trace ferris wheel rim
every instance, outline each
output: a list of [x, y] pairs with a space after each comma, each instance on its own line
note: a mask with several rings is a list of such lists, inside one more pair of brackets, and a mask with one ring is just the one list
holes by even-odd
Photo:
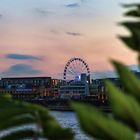
[[80, 74], [83, 73], [80, 71], [83, 71], [84, 74], [85, 70], [88, 77], [90, 74], [90, 70], [88, 65], [83, 59], [75, 57], [76, 58], [71, 58], [66, 64], [64, 68], [64, 70], [63, 79], [66, 80], [68, 75], [69, 74], [77, 76], [75, 75]]

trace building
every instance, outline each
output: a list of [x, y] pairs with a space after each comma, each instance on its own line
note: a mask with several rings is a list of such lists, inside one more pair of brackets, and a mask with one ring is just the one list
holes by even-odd
[[64, 84], [60, 86], [60, 94], [61, 98], [67, 99], [74, 98], [81, 98], [81, 97], [89, 95], [89, 85], [88, 83], [86, 74], [81, 74], [80, 78], [78, 78], [74, 80], [67, 82]]
[[[121, 82], [121, 79], [118, 77], [114, 78], [107, 78], [99, 79], [95, 79], [93, 80], [92, 78], [92, 81], [90, 85], [90, 94], [93, 95], [98, 95], [99, 99], [104, 100], [108, 98], [107, 87], [106, 89], [105, 81], [110, 81], [117, 87], [123, 90], [125, 90]], [[136, 75], [136, 77], [140, 79], [140, 72], [135, 71], [131, 71]]]
[[[122, 86], [121, 79], [118, 77], [114, 78], [109, 78], [95, 79], [93, 80], [92, 78], [92, 81], [90, 85], [90, 93], [93, 94], [97, 94], [101, 93], [102, 94], [106, 94], [107, 92], [106, 86], [105, 85], [105, 81], [107, 81], [107, 80], [112, 82], [115, 86], [121, 89], [124, 89], [123, 84]], [[136, 77], [140, 79], [140, 72], [135, 71], [131, 71], [135, 74]]]
[[98, 96], [98, 100], [102, 100], [100, 101], [104, 102], [108, 100], [108, 96], [107, 89], [105, 83], [105, 81], [110, 81], [117, 87], [122, 89], [122, 87], [121, 82], [119, 78], [106, 78], [102, 79], [98, 79], [92, 80], [91, 84], [90, 85], [90, 95]]
[[64, 81], [65, 80], [56, 79], [52, 79], [52, 90], [53, 96], [58, 97], [60, 96], [60, 90], [59, 92], [60, 86], [61, 85], [62, 85]]
[[52, 91], [51, 88], [52, 83], [51, 82], [51, 77], [19, 77], [15, 78], [2, 78], [0, 82], [0, 93], [3, 94], [8, 93], [12, 95], [13, 95], [14, 98], [22, 99], [26, 100], [30, 100], [35, 98], [39, 98], [50, 95]]
[[105, 81], [108, 81], [106, 80], [110, 81], [116, 86], [120, 88], [122, 88], [121, 82], [119, 78], [106, 78], [102, 79], [98, 79], [92, 80], [91, 87], [90, 85], [91, 89], [90, 87], [91, 91], [91, 94], [97, 94], [101, 93], [102, 94], [106, 94], [107, 90], [105, 85]]

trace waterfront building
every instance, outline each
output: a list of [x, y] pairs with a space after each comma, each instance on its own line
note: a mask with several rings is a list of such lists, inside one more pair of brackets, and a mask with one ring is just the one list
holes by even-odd
[[120, 88], [122, 88], [121, 82], [119, 78], [106, 78], [102, 79], [98, 79], [92, 80], [92, 84], [91, 82], [92, 88], [92, 93], [95, 94], [100, 94], [98, 93], [102, 94], [106, 94], [107, 92], [106, 86], [105, 85], [105, 81], [110, 81], [116, 86]]
[[[90, 80], [92, 81], [90, 85], [90, 94], [93, 95], [98, 95], [99, 99], [104, 100], [108, 99], [108, 94], [107, 89], [105, 85], [105, 81], [110, 81], [117, 87], [123, 90], [125, 90], [121, 82], [121, 79], [118, 77], [114, 77], [116, 78], [106, 78], [96, 79], [92, 80], [94, 79]], [[140, 72], [135, 71], [131, 71], [136, 75], [136, 77], [140, 79]]]
[[89, 95], [89, 83], [88, 83], [86, 74], [82, 73], [84, 74], [80, 74], [82, 75], [74, 80], [70, 80], [72, 81], [67, 82], [64, 84], [60, 86], [60, 94], [61, 98], [65, 99], [76, 98], [81, 98], [81, 97]]
[[90, 85], [90, 95], [94, 95], [98, 96], [98, 100], [102, 100], [100, 101], [105, 102], [107, 99], [108, 101], [108, 94], [107, 89], [105, 85], [105, 81], [110, 81], [117, 87], [122, 89], [122, 87], [121, 82], [119, 78], [105, 78], [103, 79], [97, 79], [93, 80], [92, 78], [92, 81]]
[[11, 94], [14, 98], [26, 100], [30, 100], [36, 98], [42, 98], [50, 95], [52, 91], [51, 88], [51, 77], [18, 77], [16, 78], [2, 78], [0, 82], [0, 93], [3, 94], [7, 94], [5, 93]]
[[52, 79], [52, 90], [53, 94], [55, 97], [59, 97], [60, 95], [59, 88], [60, 90], [60, 84], [61, 86], [64, 82], [64, 80], [58, 79]]
[[[115, 86], [121, 89], [124, 89], [123, 84], [122, 86], [121, 79], [118, 77], [114, 77], [116, 78], [106, 78], [94, 79], [90, 80], [92, 81], [90, 85], [90, 93], [93, 94], [107, 94], [107, 90], [105, 85], [105, 81], [107, 81], [107, 80], [112, 82]], [[140, 72], [135, 71], [131, 71], [136, 75], [136, 77], [140, 79]]]

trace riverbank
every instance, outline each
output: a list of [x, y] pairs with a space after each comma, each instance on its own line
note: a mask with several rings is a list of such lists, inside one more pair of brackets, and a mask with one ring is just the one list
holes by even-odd
[[59, 111], [73, 111], [70, 105], [71, 102], [74, 101], [84, 103], [89, 104], [95, 107], [99, 110], [106, 112], [111, 112], [111, 109], [109, 105], [108, 106], [108, 102], [103, 102], [96, 100], [65, 100], [59, 99], [55, 100], [57, 99], [49, 100], [45, 100], [46, 99], [42, 100], [37, 100], [29, 101], [33, 103], [39, 104], [46, 107], [50, 110]]
[[[73, 109], [71, 107], [67, 106], [47, 106], [48, 109], [54, 111], [73, 111]], [[102, 106], [100, 107], [96, 107], [97, 109], [102, 111], [105, 112], [111, 112], [111, 108], [109, 107]]]

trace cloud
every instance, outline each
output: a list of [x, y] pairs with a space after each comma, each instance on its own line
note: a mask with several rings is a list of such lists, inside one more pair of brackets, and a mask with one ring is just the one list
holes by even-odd
[[52, 33], [55, 34], [59, 34], [59, 31], [53, 29], [49, 31]]
[[4, 17], [2, 16], [4, 15], [0, 14], [0, 18]]
[[50, 11], [45, 10], [40, 8], [34, 8], [34, 10], [38, 15], [43, 16], [47, 16], [53, 13]]
[[77, 32], [66, 32], [67, 35], [76, 36], [81, 36], [83, 35]]
[[40, 74], [43, 72], [39, 71], [41, 70], [35, 69], [31, 66], [26, 64], [14, 64], [16, 65], [12, 65], [7, 71], [2, 73], [2, 75], [7, 76], [11, 76], [26, 75], [26, 74], [33, 75]]
[[32, 60], [43, 60], [40, 58], [35, 56], [22, 54], [7, 54], [5, 57], [9, 59], [14, 59], [23, 60], [27, 59]]
[[81, 6], [78, 4], [80, 3], [73, 3], [69, 4], [64, 5], [69, 8], [73, 8]]

